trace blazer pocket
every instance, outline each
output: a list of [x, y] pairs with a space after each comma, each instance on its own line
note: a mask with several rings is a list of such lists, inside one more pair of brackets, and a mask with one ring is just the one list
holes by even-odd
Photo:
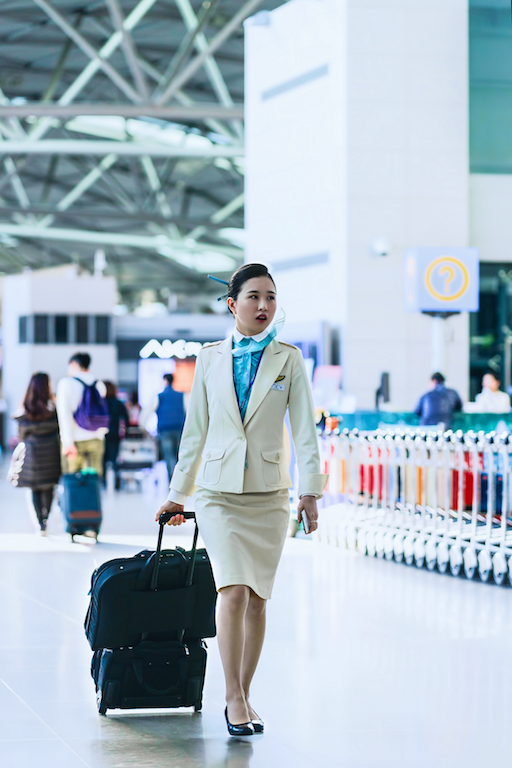
[[282, 459], [282, 454], [281, 450], [268, 450], [261, 452], [263, 460], [263, 476], [267, 486], [278, 486], [281, 481], [281, 476], [280, 463]]
[[207, 483], [213, 485], [217, 484], [220, 480], [222, 465], [222, 460], [225, 454], [225, 449], [210, 449], [204, 456], [203, 480]]

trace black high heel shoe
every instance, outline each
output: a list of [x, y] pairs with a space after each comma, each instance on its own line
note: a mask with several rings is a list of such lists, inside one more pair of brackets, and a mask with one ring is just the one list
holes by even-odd
[[256, 734], [260, 734], [264, 732], [264, 721], [262, 720], [258, 717], [259, 718], [256, 718], [251, 721], [254, 728], [254, 733]]
[[225, 717], [228, 731], [230, 736], [250, 736], [255, 733], [255, 729], [252, 722], [249, 722], [241, 724], [233, 724], [229, 723], [227, 707], [226, 705], [225, 712]]

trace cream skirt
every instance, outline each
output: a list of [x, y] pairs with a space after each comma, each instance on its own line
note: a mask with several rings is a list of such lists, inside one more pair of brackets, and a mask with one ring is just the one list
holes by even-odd
[[246, 585], [264, 600], [270, 598], [277, 569], [284, 545], [290, 517], [289, 494], [286, 489], [270, 492], [237, 494], [216, 492], [199, 487], [194, 495], [197, 523], [211, 562], [217, 590], [233, 585]]

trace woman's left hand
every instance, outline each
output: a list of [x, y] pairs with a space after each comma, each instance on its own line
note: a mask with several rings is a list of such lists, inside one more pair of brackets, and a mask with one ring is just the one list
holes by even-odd
[[310, 526], [310, 533], [318, 528], [318, 513], [316, 497], [311, 495], [304, 495], [299, 501], [297, 509], [298, 513], [298, 522], [302, 522], [302, 511], [304, 510], [308, 518]]

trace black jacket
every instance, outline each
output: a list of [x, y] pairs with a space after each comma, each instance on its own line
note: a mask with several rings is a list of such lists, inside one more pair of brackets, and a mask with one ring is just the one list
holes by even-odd
[[420, 425], [435, 425], [442, 423], [449, 429], [452, 425], [454, 412], [462, 410], [462, 402], [458, 394], [455, 390], [447, 388], [443, 385], [438, 384], [432, 390], [421, 397], [414, 413], [420, 417]]
[[[106, 400], [110, 417], [109, 430], [105, 437], [106, 440], [110, 442], [119, 442], [122, 435], [126, 434], [126, 430], [129, 424], [129, 418], [127, 410], [123, 402], [114, 397], [108, 397]], [[121, 430], [121, 421], [124, 421], [124, 426]]]
[[19, 441], [25, 443], [26, 451], [22, 468], [17, 481], [17, 487], [26, 487], [37, 489], [51, 486], [57, 484], [61, 474], [60, 443], [57, 416], [56, 411], [51, 411], [45, 419], [35, 420], [25, 413], [15, 418], [18, 424]]

